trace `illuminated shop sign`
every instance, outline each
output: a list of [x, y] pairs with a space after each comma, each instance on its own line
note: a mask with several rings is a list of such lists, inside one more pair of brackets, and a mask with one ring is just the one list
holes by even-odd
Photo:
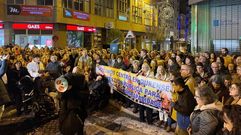
[[76, 19], [85, 20], [89, 20], [90, 19], [89, 14], [84, 13], [75, 11], [73, 11], [73, 17]]
[[77, 11], [73, 11], [69, 9], [64, 9], [64, 17], [72, 18], [82, 20], [90, 20], [90, 15], [89, 14]]
[[23, 23], [25, 24], [13, 24], [12, 27], [14, 29], [21, 29], [36, 30], [53, 30], [54, 26], [53, 28], [53, 24], [27, 24]]
[[31, 16], [40, 16], [51, 17], [52, 15], [52, 7], [48, 6], [38, 6], [22, 5], [7, 5], [7, 15], [14, 15]]
[[127, 21], [128, 20], [126, 16], [119, 15], [119, 20], [123, 21]]
[[72, 18], [73, 16], [73, 15], [72, 11], [68, 9], [64, 9], [64, 17], [68, 17]]
[[96, 29], [92, 27], [79, 26], [73, 25], [67, 25], [67, 30], [72, 31], [78, 31], [91, 32], [96, 32]]
[[4, 24], [0, 24], [0, 29], [3, 29], [4, 28]]

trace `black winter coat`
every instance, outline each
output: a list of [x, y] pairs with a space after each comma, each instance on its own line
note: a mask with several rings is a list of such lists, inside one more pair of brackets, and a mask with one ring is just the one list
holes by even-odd
[[196, 105], [196, 102], [193, 95], [189, 89], [187, 85], [183, 88], [185, 89], [181, 92], [178, 92], [178, 101], [174, 103], [174, 108], [175, 110], [183, 115], [187, 116], [191, 116], [190, 115], [193, 111]]
[[59, 122], [59, 126], [60, 130], [63, 135], [72, 135], [76, 134], [81, 135], [83, 134], [84, 121], [87, 116], [87, 111], [89, 92], [87, 82], [86, 83], [85, 78], [83, 75], [79, 75], [70, 73], [64, 76], [72, 87], [72, 88], [63, 93], [62, 94], [60, 98], [60, 103]]

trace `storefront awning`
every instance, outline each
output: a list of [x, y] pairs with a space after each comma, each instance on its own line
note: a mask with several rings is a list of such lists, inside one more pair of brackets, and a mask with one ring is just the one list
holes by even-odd
[[204, 1], [206, 0], [189, 0], [189, 5], [191, 5], [196, 4], [200, 2]]

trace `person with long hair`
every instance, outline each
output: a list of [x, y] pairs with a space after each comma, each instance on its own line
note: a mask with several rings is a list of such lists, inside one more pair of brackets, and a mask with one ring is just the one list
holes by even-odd
[[[152, 116], [153, 112], [153, 109], [152, 109], [148, 107], [142, 106], [144, 105], [139, 105], [139, 117], [141, 122], [145, 122], [145, 117], [148, 124], [152, 124], [153, 120]], [[151, 71], [150, 65], [144, 62], [142, 65], [141, 72], [141, 74], [139, 75], [149, 78], [154, 78], [154, 73], [155, 72]]]
[[241, 106], [239, 105], [225, 105], [223, 108], [223, 121], [224, 119], [223, 132], [222, 130], [223, 135], [240, 135], [241, 133]]

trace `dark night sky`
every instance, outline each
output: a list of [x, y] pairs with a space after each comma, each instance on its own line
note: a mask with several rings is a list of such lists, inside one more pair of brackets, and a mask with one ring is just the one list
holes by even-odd
[[185, 14], [186, 12], [186, 7], [188, 4], [188, 0], [180, 0], [180, 14]]

